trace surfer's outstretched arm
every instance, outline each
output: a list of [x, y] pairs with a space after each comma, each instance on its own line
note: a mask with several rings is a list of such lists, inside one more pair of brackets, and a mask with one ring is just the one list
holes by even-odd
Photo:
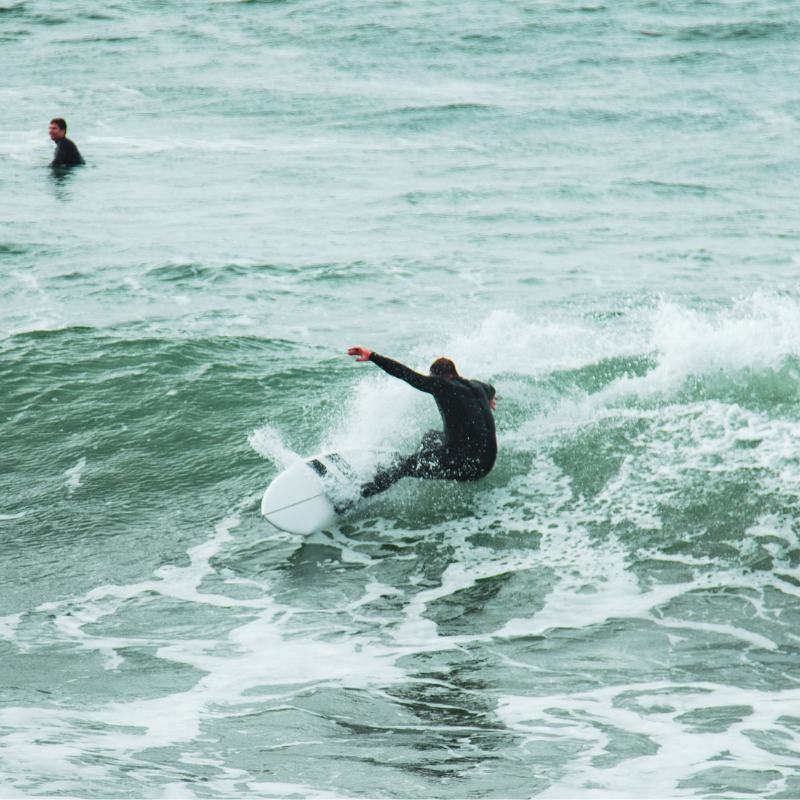
[[348, 350], [348, 354], [357, 356], [356, 361], [371, 361], [390, 375], [404, 381], [414, 388], [427, 393], [436, 394], [441, 385], [445, 382], [444, 378], [417, 373], [401, 363], [393, 360], [362, 347], [353, 347]]

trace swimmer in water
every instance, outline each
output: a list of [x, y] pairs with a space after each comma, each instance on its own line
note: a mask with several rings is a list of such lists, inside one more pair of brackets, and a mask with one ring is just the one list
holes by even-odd
[[430, 431], [424, 435], [418, 452], [398, 460], [378, 473], [374, 479], [362, 488], [362, 497], [369, 497], [385, 490], [404, 477], [474, 481], [486, 476], [492, 468], [496, 459], [497, 447], [493, 411], [496, 406], [496, 396], [494, 387], [476, 380], [467, 380], [458, 375], [455, 365], [449, 359], [439, 358], [431, 365], [429, 375], [420, 374], [400, 363], [361, 347], [351, 347], [347, 355], [356, 356], [356, 362], [371, 361], [389, 374], [404, 381], [416, 389], [433, 395], [442, 417], [444, 431]]
[[51, 121], [49, 128], [49, 134], [51, 139], [56, 143], [56, 147], [53, 160], [50, 164], [51, 167], [69, 167], [86, 164], [80, 153], [76, 145], [70, 139], [66, 138], [67, 124], [63, 118], [56, 118]]

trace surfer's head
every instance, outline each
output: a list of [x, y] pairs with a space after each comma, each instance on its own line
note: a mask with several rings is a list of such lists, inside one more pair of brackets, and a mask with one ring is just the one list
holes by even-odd
[[455, 366], [453, 362], [446, 358], [438, 358], [430, 365], [430, 375], [448, 378], [459, 377]]
[[50, 121], [49, 132], [50, 138], [55, 141], [58, 141], [66, 136], [67, 124], [65, 120], [61, 118], [55, 118]]

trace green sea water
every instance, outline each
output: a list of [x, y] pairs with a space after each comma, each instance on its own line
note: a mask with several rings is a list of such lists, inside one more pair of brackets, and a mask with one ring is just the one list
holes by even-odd
[[[790, 2], [356, 2], [85, 2], [0, 0], [0, 545], [0, 788], [4, 797], [792, 798], [800, 795], [800, 540], [800, 401], [800, 246], [797, 139], [800, 22]], [[278, 531], [259, 516], [267, 484], [298, 456], [364, 445], [412, 450], [438, 419], [431, 399], [344, 354], [353, 344], [366, 346], [422, 370], [438, 355], [497, 388], [498, 462], [489, 476], [473, 485], [405, 480], [326, 530], [304, 538]], [[47, 124], [61, 115], [88, 164], [69, 172], [51, 171]]]

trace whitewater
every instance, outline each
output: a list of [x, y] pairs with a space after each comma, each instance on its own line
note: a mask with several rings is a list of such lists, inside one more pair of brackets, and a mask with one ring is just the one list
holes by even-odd
[[[800, 26], [793, 4], [776, 0], [475, 2], [281, 0], [244, 2], [0, 0], [0, 489], [0, 791], [4, 797], [299, 798], [792, 798], [800, 795], [800, 399], [800, 166], [797, 155]], [[300, 457], [350, 447], [391, 447], [409, 453], [439, 418], [430, 398], [345, 354], [360, 344], [423, 371], [438, 356], [497, 389], [498, 460], [490, 475], [473, 485], [407, 479], [352, 511], [339, 525], [304, 538], [279, 531], [260, 518], [260, 500], [269, 481]], [[87, 166], [53, 172], [47, 127], [52, 117], [64, 117]]]

